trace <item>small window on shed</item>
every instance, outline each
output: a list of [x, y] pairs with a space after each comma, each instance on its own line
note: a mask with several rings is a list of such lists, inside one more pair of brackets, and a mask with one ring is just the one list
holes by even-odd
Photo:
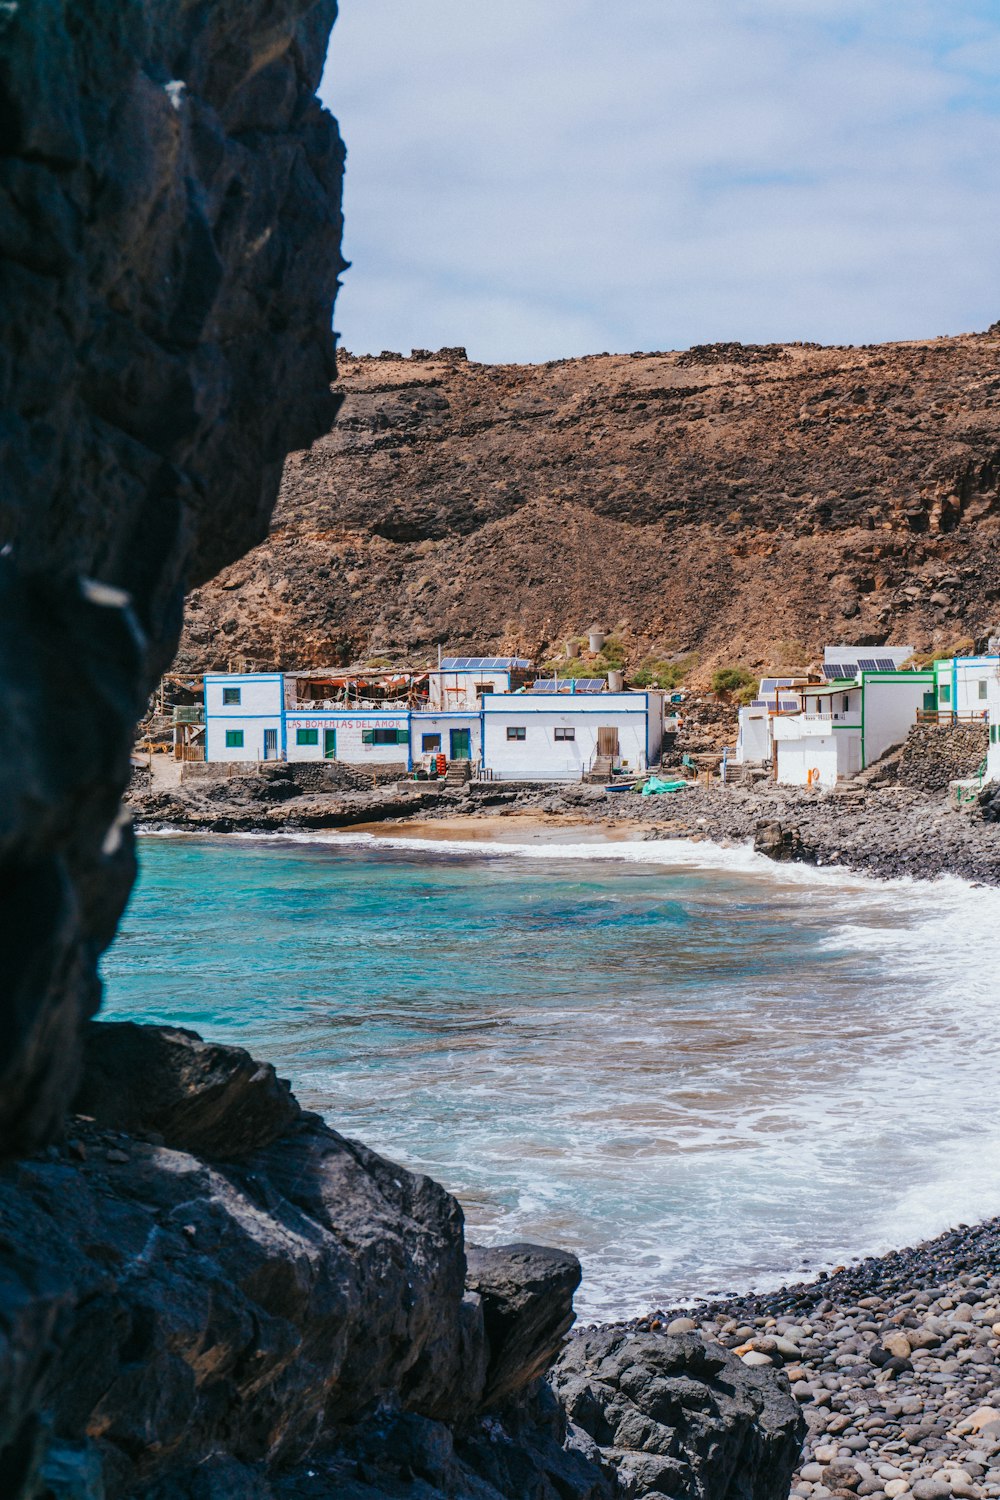
[[318, 745], [318, 738], [319, 732], [317, 728], [297, 728], [296, 733], [296, 744], [299, 746], [311, 746]]
[[575, 741], [575, 727], [555, 727], [554, 732], [554, 737], [555, 741]]
[[978, 696], [979, 700], [986, 700], [988, 695], [988, 685], [985, 679], [983, 679], [978, 682]]
[[951, 700], [951, 685], [946, 683], [941, 683], [939, 687], [939, 699], [942, 704], [950, 704]]
[[845, 714], [849, 713], [850, 703], [849, 695], [845, 694], [843, 697], [842, 706], [842, 712]]
[[434, 734], [422, 734], [421, 745], [422, 753], [435, 753], [440, 752], [442, 742], [440, 733]]
[[509, 741], [526, 741], [526, 726], [508, 726], [506, 730], [506, 739]]
[[227, 730], [225, 734], [225, 740], [226, 748], [242, 748], [244, 745], [244, 730]]
[[495, 688], [492, 683], [479, 683], [476, 687], [476, 693], [480, 696], [495, 693]]
[[222, 692], [222, 701], [224, 706], [232, 706], [241, 704], [241, 688], [237, 687], [223, 687]]

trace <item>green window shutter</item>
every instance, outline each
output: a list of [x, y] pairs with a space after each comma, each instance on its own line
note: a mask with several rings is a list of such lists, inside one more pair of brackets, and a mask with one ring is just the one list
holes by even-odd
[[397, 729], [396, 736], [397, 743], [402, 744], [409, 744], [409, 730], [405, 729]]
[[298, 728], [296, 732], [296, 743], [300, 746], [305, 746], [318, 745], [318, 729], [312, 728]]
[[226, 748], [240, 748], [244, 746], [244, 731], [240, 730], [227, 730], [225, 736]]
[[362, 743], [368, 745], [373, 745], [375, 742], [375, 731], [372, 729], [367, 729], [362, 731]]

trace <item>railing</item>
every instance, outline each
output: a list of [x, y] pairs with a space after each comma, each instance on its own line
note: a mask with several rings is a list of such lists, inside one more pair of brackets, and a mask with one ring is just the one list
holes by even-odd
[[916, 724], [936, 724], [953, 726], [960, 722], [977, 722], [984, 723], [988, 722], [988, 709], [976, 710], [955, 710], [945, 707], [934, 709], [919, 709], [916, 713]]
[[173, 709], [173, 717], [172, 721], [175, 725], [194, 724], [204, 724], [204, 705], [175, 705]]

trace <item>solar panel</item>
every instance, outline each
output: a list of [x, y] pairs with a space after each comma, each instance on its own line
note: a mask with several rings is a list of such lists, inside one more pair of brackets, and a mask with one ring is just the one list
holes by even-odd
[[[832, 663], [826, 662], [822, 666], [823, 675], [826, 680], [833, 680], [845, 674], [847, 668], [838, 663]], [[853, 675], [853, 668], [850, 673]]]
[[467, 657], [444, 657], [440, 663], [440, 670], [449, 671], [527, 669], [530, 665], [528, 659], [504, 657], [479, 658]]
[[863, 672], [874, 672], [879, 670], [876, 660], [873, 658], [860, 658], [858, 664], [859, 669]]
[[534, 692], [552, 692], [557, 690], [557, 682], [553, 679], [537, 679], [530, 686], [529, 691]]
[[604, 678], [597, 678], [593, 679], [576, 679], [574, 691], [579, 694], [580, 693], [592, 694], [601, 692], [605, 689], [606, 682]]
[[876, 661], [876, 666], [879, 671], [888, 672], [893, 672], [898, 670], [894, 661], [887, 658], [878, 658]]
[[786, 711], [791, 710], [795, 710], [799, 707], [798, 700], [782, 700], [780, 705], [781, 709]]

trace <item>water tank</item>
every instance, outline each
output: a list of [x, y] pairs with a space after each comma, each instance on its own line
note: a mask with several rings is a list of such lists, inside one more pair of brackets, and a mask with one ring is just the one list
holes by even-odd
[[570, 659], [578, 658], [580, 653], [580, 644], [577, 639], [569, 640], [565, 643], [565, 656]]
[[599, 653], [602, 649], [605, 643], [606, 637], [605, 633], [594, 625], [589, 632], [589, 650], [594, 653]]
[[608, 687], [609, 691], [616, 693], [621, 693], [624, 689], [624, 675], [622, 671], [618, 670], [610, 670], [607, 675]]

